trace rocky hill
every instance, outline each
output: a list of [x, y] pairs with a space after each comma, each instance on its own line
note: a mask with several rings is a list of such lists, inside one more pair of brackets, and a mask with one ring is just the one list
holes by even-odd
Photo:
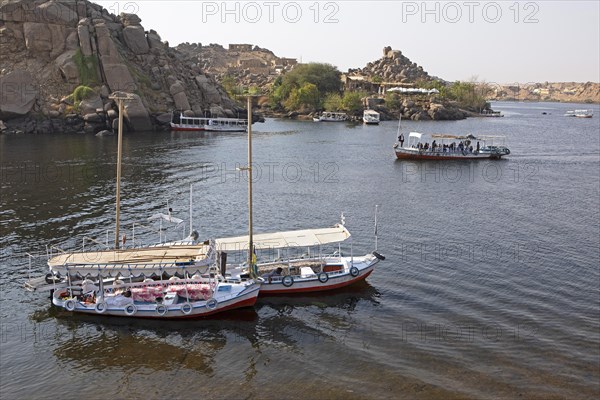
[[420, 66], [413, 62], [405, 56], [398, 50], [393, 50], [389, 45], [383, 49], [383, 55], [380, 59], [368, 63], [365, 67], [356, 69], [349, 69], [347, 75], [350, 76], [359, 76], [373, 82], [387, 82], [397, 84], [413, 84], [420, 81], [429, 81], [436, 78], [432, 77]]
[[585, 83], [570, 82], [550, 83], [531, 83], [520, 85], [501, 85], [494, 87], [494, 95], [493, 100], [522, 101], [547, 101], [564, 102], [587, 103], [600, 103], [600, 83], [589, 82]]
[[220, 82], [227, 78], [233, 80], [237, 86], [246, 87], [254, 86], [261, 87], [272, 84], [279, 75], [291, 69], [297, 63], [296, 59], [280, 57], [276, 56], [272, 51], [249, 44], [231, 44], [226, 48], [219, 44], [203, 45], [199, 43], [184, 43], [177, 46], [177, 50], [193, 58], [207, 72], [215, 76]]
[[116, 92], [134, 92], [134, 100], [126, 102], [125, 115], [128, 128], [138, 130], [152, 129], [157, 122], [167, 119], [166, 113], [178, 108], [188, 114], [222, 116], [235, 116], [242, 112], [211, 76], [206, 73], [196, 60], [164, 43], [156, 31], [144, 29], [138, 16], [131, 14], [113, 15], [100, 6], [87, 1], [71, 0], [6, 0], [0, 4], [0, 74], [0, 120], [4, 120], [7, 130], [38, 133], [59, 131], [76, 132], [94, 132], [111, 127], [116, 117], [116, 107], [110, 96]]

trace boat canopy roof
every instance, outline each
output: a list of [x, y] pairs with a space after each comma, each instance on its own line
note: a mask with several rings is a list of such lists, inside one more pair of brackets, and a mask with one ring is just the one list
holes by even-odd
[[134, 276], [147, 275], [164, 272], [171, 274], [185, 270], [191, 274], [196, 272], [194, 268], [204, 267], [210, 263], [210, 245], [206, 242], [201, 244], [191, 245], [157, 246], [151, 247], [85, 252], [64, 253], [50, 258], [48, 264], [52, 271], [62, 274], [79, 274], [83, 276], [106, 276], [111, 275]]
[[[221, 251], [242, 251], [248, 249], [248, 235], [236, 237], [216, 239], [213, 246], [209, 241], [195, 244], [182, 244], [160, 245], [150, 247], [96, 251], [63, 253], [50, 258], [48, 264], [51, 270], [62, 275], [71, 274], [79, 274], [83, 276], [136, 276], [158, 274], [165, 272], [171, 275], [177, 272], [186, 272], [192, 275], [211, 263], [214, 250]], [[257, 250], [296, 247], [307, 247], [342, 242], [352, 236], [342, 224], [338, 224], [333, 227], [259, 234], [253, 236], [253, 244]]]
[[[253, 235], [253, 244], [257, 250], [297, 247], [307, 247], [342, 242], [349, 238], [351, 235], [347, 229], [341, 223], [334, 226], [335, 227], [269, 233]], [[218, 239], [216, 241], [216, 251], [234, 251], [247, 250], [249, 241], [247, 234], [246, 236]]]
[[471, 140], [478, 139], [475, 136], [471, 135], [462, 136], [458, 135], [440, 134], [433, 134], [430, 136], [434, 139], [445, 139], [462, 140], [471, 139]]
[[363, 114], [366, 114], [379, 115], [379, 112], [378, 112], [374, 110], [368, 109], [369, 110], [364, 110]]
[[485, 135], [475, 136], [471, 134], [464, 136], [457, 135], [441, 134], [430, 134], [431, 138], [435, 139], [439, 139], [462, 140], [484, 140], [501, 139], [505, 139], [505, 136], [495, 135]]
[[419, 139], [423, 136], [422, 135], [421, 133], [414, 132], [410, 132], [409, 134], [409, 138], [414, 137], [418, 139]]

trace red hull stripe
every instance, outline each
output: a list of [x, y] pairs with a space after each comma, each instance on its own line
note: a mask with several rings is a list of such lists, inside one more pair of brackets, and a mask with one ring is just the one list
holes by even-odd
[[171, 130], [176, 131], [203, 131], [206, 130], [202, 127], [195, 127], [191, 128], [185, 127], [176, 127], [173, 126], [172, 125]]
[[351, 280], [340, 283], [334, 285], [322, 286], [324, 285], [310, 287], [300, 288], [295, 288], [270, 290], [266, 291], [262, 289], [259, 294], [261, 296], [267, 296], [273, 294], [283, 294], [302, 293], [311, 292], [326, 291], [344, 287], [365, 279], [370, 275], [373, 270], [371, 269], [370, 271]]

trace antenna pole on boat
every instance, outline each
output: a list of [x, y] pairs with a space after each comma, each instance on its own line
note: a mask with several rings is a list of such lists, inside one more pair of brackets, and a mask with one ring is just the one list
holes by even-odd
[[374, 229], [375, 243], [375, 249], [377, 252], [378, 248], [378, 223], [377, 219], [378, 209], [379, 205], [376, 205], [375, 208], [375, 225]]
[[118, 140], [116, 182], [116, 216], [115, 239], [115, 249], [119, 249], [120, 233], [120, 191], [121, 171], [122, 149], [123, 112], [124, 109], [123, 104], [124, 100], [134, 99], [132, 95], [127, 93], [120, 92], [109, 97], [111, 100], [117, 100], [118, 106]]
[[190, 222], [189, 221], [190, 226], [190, 235], [192, 234], [193, 230], [193, 183], [191, 183], [190, 186], [190, 218], [189, 216]]

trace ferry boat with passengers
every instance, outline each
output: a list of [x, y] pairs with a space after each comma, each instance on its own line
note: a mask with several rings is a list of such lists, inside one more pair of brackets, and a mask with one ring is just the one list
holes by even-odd
[[510, 150], [504, 145], [505, 141], [505, 136], [480, 136], [476, 137], [472, 135], [463, 136], [435, 134], [427, 135], [415, 132], [410, 132], [408, 136], [408, 140], [405, 144], [399, 135], [399, 143], [394, 143], [395, 154], [398, 159], [429, 160], [481, 159], [499, 159], [510, 154]]

